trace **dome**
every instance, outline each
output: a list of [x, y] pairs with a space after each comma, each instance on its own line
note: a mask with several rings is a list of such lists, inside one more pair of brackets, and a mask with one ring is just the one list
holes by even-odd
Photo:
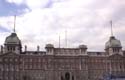
[[122, 47], [121, 44], [120, 40], [118, 40], [113, 36], [112, 35], [107, 43], [106, 41], [105, 48], [106, 49], [112, 47], [116, 47], [119, 48], [117, 47], [121, 48]]
[[16, 33], [11, 33], [11, 35], [7, 37], [6, 36], [5, 44], [20, 44], [21, 43], [19, 39], [20, 38], [18, 38]]
[[87, 46], [85, 45], [79, 45], [79, 48], [86, 48], [87, 50]]
[[51, 44], [46, 44], [46, 48], [52, 48], [55, 47]]

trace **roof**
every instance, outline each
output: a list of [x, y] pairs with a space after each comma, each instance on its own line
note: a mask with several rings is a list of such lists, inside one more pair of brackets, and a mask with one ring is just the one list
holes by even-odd
[[5, 44], [20, 44], [21, 42], [18, 37], [16, 33], [11, 33], [11, 36], [10, 34], [7, 38], [6, 36]]
[[53, 44], [46, 44], [46, 48], [54, 48]]
[[105, 49], [107, 49], [111, 47], [117, 47], [121, 48], [122, 46], [120, 40], [118, 40], [113, 36], [111, 36], [109, 40], [110, 41], [107, 41], [105, 45]]

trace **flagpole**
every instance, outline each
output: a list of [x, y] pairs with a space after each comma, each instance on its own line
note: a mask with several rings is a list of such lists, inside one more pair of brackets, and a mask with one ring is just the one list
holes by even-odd
[[59, 49], [60, 47], [60, 33], [59, 35]]
[[111, 36], [113, 36], [113, 31], [112, 24], [112, 20], [110, 21], [111, 29]]
[[65, 31], [65, 45], [67, 49], [67, 28]]
[[13, 31], [15, 34], [15, 30], [16, 22], [16, 14], [14, 17], [14, 27]]

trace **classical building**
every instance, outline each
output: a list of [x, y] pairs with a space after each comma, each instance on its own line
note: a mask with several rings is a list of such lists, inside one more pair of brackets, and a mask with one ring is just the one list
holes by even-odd
[[85, 45], [79, 45], [79, 47], [75, 48], [55, 48], [53, 44], [47, 44], [45, 47], [46, 50], [44, 51], [40, 51], [39, 46], [38, 46], [36, 51], [27, 51], [27, 46], [25, 46], [25, 51], [22, 51], [22, 49], [21, 40], [20, 40], [15, 32], [13, 32], [7, 37], [6, 37], [5, 41], [4, 46], [1, 46], [0, 59], [0, 80], [100, 80], [110, 78], [110, 79], [119, 78], [123, 78], [125, 75], [125, 51], [122, 50], [122, 46], [120, 41], [113, 36], [111, 36], [105, 45], [105, 52], [93, 52], [87, 51], [87, 46]]

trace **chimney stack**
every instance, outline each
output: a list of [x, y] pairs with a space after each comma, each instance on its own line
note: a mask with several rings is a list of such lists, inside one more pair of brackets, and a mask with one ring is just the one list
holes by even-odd
[[1, 44], [1, 54], [3, 54], [3, 46]]
[[38, 44], [37, 49], [37, 51], [40, 51], [40, 48]]
[[27, 50], [27, 46], [25, 44], [25, 53]]

